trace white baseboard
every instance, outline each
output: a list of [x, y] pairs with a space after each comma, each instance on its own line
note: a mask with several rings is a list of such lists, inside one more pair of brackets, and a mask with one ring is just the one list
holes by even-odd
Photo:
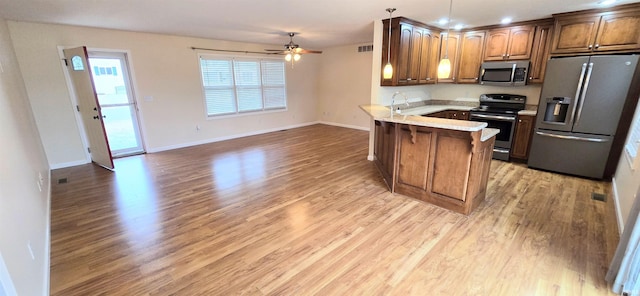
[[80, 160], [76, 161], [63, 163], [54, 164], [50, 164], [50, 170], [64, 168], [81, 165], [86, 164], [92, 162], [89, 160]]
[[188, 147], [205, 144], [213, 143], [228, 140], [251, 136], [273, 132], [283, 130], [302, 127], [317, 124], [321, 122], [315, 121], [305, 123], [292, 125], [269, 129], [248, 132], [246, 133], [237, 134], [198, 141], [166, 146], [154, 148], [148, 148], [146, 153], [154, 153]]
[[332, 122], [322, 121], [317, 122], [321, 124], [336, 126], [353, 129], [361, 130], [365, 131], [369, 131], [371, 130], [367, 127], [358, 126], [354, 125], [350, 125]]
[[52, 188], [51, 175], [51, 170], [48, 170], [48, 176], [49, 184], [47, 189], [47, 198], [46, 221], [45, 229], [46, 233], [45, 237], [44, 260], [44, 266], [45, 268], [43, 285], [44, 287], [44, 291], [43, 295], [49, 295], [50, 287], [50, 262], [51, 230], [51, 192]]
[[622, 235], [624, 224], [622, 218], [620, 206], [619, 201], [619, 196], [616, 184], [615, 175], [612, 179], [613, 197], [615, 208], [616, 218], [618, 226], [619, 234]]

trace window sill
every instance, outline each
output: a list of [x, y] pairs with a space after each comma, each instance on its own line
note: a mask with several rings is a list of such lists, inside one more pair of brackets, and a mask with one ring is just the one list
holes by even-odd
[[207, 115], [205, 119], [209, 120], [225, 119], [232, 118], [250, 116], [254, 116], [258, 115], [275, 113], [284, 112], [288, 111], [288, 108], [284, 108], [272, 109], [256, 111], [250, 111], [246, 112], [229, 114], [219, 115]]

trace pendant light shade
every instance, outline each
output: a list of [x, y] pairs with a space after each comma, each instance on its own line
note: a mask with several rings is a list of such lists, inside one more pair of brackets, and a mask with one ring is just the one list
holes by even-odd
[[449, 15], [447, 25], [448, 23], [447, 38], [445, 48], [445, 54], [443, 58], [440, 62], [438, 66], [438, 79], [442, 79], [449, 78], [451, 73], [451, 63], [448, 57], [448, 45], [450, 33], [451, 23], [452, 4], [453, 0], [450, 0], [450, 4]]
[[388, 52], [387, 63], [384, 68], [383, 71], [383, 79], [391, 79], [393, 76], [393, 68], [390, 62], [390, 54], [391, 34], [391, 25], [392, 13], [397, 9], [393, 8], [387, 8], [386, 11], [389, 12], [388, 36]]
[[446, 57], [439, 62], [437, 73], [439, 79], [447, 78], [450, 76], [451, 70], [451, 65], [450, 60]]

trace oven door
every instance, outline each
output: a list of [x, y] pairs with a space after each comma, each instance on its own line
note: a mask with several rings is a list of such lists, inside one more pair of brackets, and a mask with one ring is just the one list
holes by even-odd
[[494, 149], [493, 158], [508, 161], [514, 132], [517, 115], [509, 114], [501, 114], [481, 112], [476, 112], [472, 111], [470, 114], [470, 120], [474, 121], [485, 122], [487, 123], [489, 128], [494, 128], [499, 129], [500, 132], [496, 135], [496, 139]]

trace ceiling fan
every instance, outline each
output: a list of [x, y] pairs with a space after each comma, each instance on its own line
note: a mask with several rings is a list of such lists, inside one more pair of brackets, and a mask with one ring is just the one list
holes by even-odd
[[285, 50], [269, 49], [265, 49], [265, 51], [274, 52], [274, 54], [278, 53], [285, 54], [285, 60], [292, 62], [300, 60], [301, 54], [307, 54], [311, 53], [316, 54], [321, 54], [323, 51], [313, 50], [309, 50], [299, 47], [299, 45], [294, 43], [293, 40], [295, 33], [288, 33], [290, 38], [290, 42], [284, 45]]

